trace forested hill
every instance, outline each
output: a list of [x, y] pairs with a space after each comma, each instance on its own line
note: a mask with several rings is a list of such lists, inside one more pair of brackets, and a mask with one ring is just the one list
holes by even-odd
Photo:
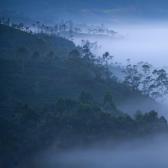
[[[118, 82], [106, 65], [103, 65], [90, 51], [87, 45], [80, 47], [75, 47], [73, 43], [65, 39], [41, 34], [35, 35], [29, 34], [0, 24], [0, 105], [0, 127], [1, 137], [0, 142], [1, 150], [0, 155], [3, 156], [0, 162], [0, 167], [18, 167], [25, 163], [25, 159], [29, 158], [38, 151], [54, 143], [58, 149], [89, 143], [108, 138], [112, 140], [119, 138], [121, 139], [147, 135], [168, 131], [167, 122], [164, 117], [160, 117], [155, 111], [143, 114], [139, 112], [134, 118], [120, 111], [116, 105], [130, 98], [135, 99], [139, 98], [148, 100], [149, 98], [142, 96], [140, 92], [134, 90], [124, 84]], [[29, 165], [26, 167], [33, 167]]]
[[71, 57], [75, 48], [74, 44], [72, 42], [59, 37], [48, 36], [43, 34], [37, 35], [30, 34], [0, 24], [0, 47], [1, 89], [1, 103], [4, 108], [7, 104], [20, 103], [34, 105], [40, 104], [45, 105], [54, 103], [58, 97], [78, 98], [81, 92], [84, 91], [89, 92], [98, 101], [102, 101], [105, 93], [110, 92], [113, 96], [113, 101], [118, 104], [128, 100], [128, 97], [133, 100], [138, 99], [147, 101], [153, 104], [152, 100], [147, 99], [138, 92], [134, 92], [130, 89], [122, 84], [117, 83], [116, 80], [108, 81], [104, 79], [102, 67], [86, 64], [83, 60], [72, 58], [77, 60], [72, 60]]
[[0, 58], [16, 59], [17, 55], [19, 54], [20, 50], [25, 49], [25, 54], [26, 59], [31, 59], [31, 58], [35, 52], [40, 54], [41, 57], [47, 57], [47, 53], [48, 54], [52, 52], [57, 56], [64, 56], [66, 55], [75, 47], [73, 43], [60, 37], [49, 37], [43, 34], [44, 35], [35, 35], [21, 31], [17, 29], [16, 29], [0, 24], [0, 54], [1, 52]]

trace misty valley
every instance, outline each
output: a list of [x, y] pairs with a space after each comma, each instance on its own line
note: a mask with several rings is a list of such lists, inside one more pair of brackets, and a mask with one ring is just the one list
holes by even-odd
[[[168, 73], [167, 60], [168, 24], [160, 19], [160, 15], [164, 13], [166, 18], [166, 12], [161, 5], [159, 13], [156, 9], [158, 2], [133, 1], [131, 3], [127, 0], [110, 0], [106, 2], [95, 0], [90, 1], [64, 0], [62, 2], [47, 0], [24, 2], [17, 0], [9, 2], [0, 2], [0, 131], [0, 168], [7, 168], [133, 168], [168, 168]], [[149, 12], [152, 18], [146, 20], [143, 16]], [[156, 13], [146, 10], [151, 8], [151, 3]], [[159, 16], [155, 23], [155, 15]], [[146, 4], [146, 8], [142, 5]]]
[[90, 168], [94, 167], [99, 168], [112, 168], [110, 167], [119, 168], [135, 168], [133, 167], [142, 168], [146, 168], [150, 167], [157, 168], [161, 167], [163, 168], [167, 168], [167, 150], [168, 152], [167, 143], [167, 139], [165, 136], [157, 138], [156, 137], [151, 140], [152, 139], [139, 140], [131, 141], [123, 143], [116, 147], [108, 146], [98, 146], [90, 148], [80, 149], [71, 151], [67, 151], [59, 154], [52, 150], [52, 152], [46, 153], [43, 157], [44, 160], [40, 162], [40, 166], [46, 168], [52, 168], [56, 167], [65, 168], [73, 167], [86, 168]]

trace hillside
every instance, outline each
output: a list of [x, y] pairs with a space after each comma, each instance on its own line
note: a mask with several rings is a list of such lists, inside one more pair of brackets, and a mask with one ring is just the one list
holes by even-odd
[[124, 84], [119, 83], [107, 67], [96, 62], [96, 58], [92, 54], [87, 47], [77, 47], [71, 42], [62, 38], [49, 36], [43, 34], [35, 35], [26, 33], [15, 29], [0, 25], [0, 82], [0, 129], [1, 135], [0, 144], [2, 147], [0, 154], [3, 154], [2, 160], [0, 160], [0, 167], [10, 168], [11, 167], [33, 167], [27, 164], [36, 153], [46, 148], [54, 143], [58, 150], [66, 149], [75, 146], [84, 146], [99, 141], [110, 138], [110, 141], [149, 135], [157, 133], [167, 132], [168, 128], [166, 119], [160, 116], [154, 111], [147, 113], [137, 113], [135, 117], [131, 117], [120, 110], [119, 105], [129, 100], [132, 106], [140, 103], [140, 100], [148, 101], [154, 104], [152, 100], [144, 96], [139, 92], [133, 90]]
[[[19, 103], [33, 105], [40, 104], [44, 106], [55, 102], [57, 98], [62, 97], [78, 98], [81, 92], [84, 91], [89, 92], [98, 102], [102, 101], [105, 94], [110, 91], [113, 96], [113, 100], [116, 104], [120, 105], [127, 101], [136, 100], [136, 98], [142, 102], [149, 102], [150, 105], [153, 101], [144, 97], [139, 93], [133, 92], [128, 88], [122, 84], [117, 83], [114, 79], [110, 84], [107, 80], [97, 79], [98, 73], [102, 73], [100, 68], [92, 66], [89, 66], [79, 60], [75, 60], [71, 64], [67, 61], [69, 53], [75, 48], [74, 43], [59, 37], [51, 37], [44, 35], [32, 35], [0, 24], [0, 59], [1, 75], [0, 73], [1, 81], [1, 108], [5, 108], [10, 103], [11, 105]], [[134, 109], [136, 111], [139, 106], [138, 107]], [[148, 107], [146, 110], [150, 110]]]
[[40, 56], [43, 57], [44, 57], [51, 52], [52, 52], [57, 56], [61, 55], [64, 56], [66, 55], [75, 47], [73, 43], [60, 37], [49, 37], [43, 34], [39, 35], [33, 35], [29, 33], [23, 32], [19, 30], [15, 29], [12, 28], [4, 25], [0, 25], [0, 54], [1, 52], [0, 58], [7, 59], [15, 59], [15, 58], [18, 53], [20, 48], [25, 48], [26, 51], [28, 55], [27, 57], [29, 57], [26, 59], [30, 59], [32, 55], [33, 57], [34, 52], [39, 52]]

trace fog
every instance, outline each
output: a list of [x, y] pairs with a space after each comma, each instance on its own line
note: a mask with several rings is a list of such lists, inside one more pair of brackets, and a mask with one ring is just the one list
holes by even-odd
[[[143, 23], [133, 23], [125, 24], [127, 23], [121, 24], [114, 24], [110, 25], [108, 22], [108, 26], [112, 29], [118, 33], [118, 35], [114, 37], [92, 37], [92, 36], [84, 38], [84, 40], [88, 40], [92, 42], [97, 42], [98, 46], [93, 52], [97, 55], [101, 55], [106, 51], [110, 52], [110, 54], [114, 56], [113, 60], [114, 62], [118, 62], [124, 65], [125, 64], [127, 63], [127, 59], [130, 59], [132, 63], [136, 63], [142, 61], [147, 62], [151, 64], [156, 67], [162, 67], [168, 69], [168, 23], [164, 22], [151, 23], [149, 20], [149, 22]], [[161, 103], [163, 104], [163, 106], [159, 107], [159, 109], [160, 113], [167, 117], [168, 117], [167, 111], [168, 105], [168, 98], [164, 98]], [[74, 40], [76, 44], [80, 44], [81, 42], [81, 38], [75, 38], [75, 40]], [[146, 111], [151, 110], [152, 107], [145, 109]], [[134, 108], [132, 109], [135, 111], [140, 109]], [[148, 107], [151, 104], [147, 104]], [[155, 108], [155, 110], [158, 110], [158, 108]], [[126, 105], [129, 106], [129, 104]], [[125, 109], [125, 104], [124, 107]]]
[[85, 149], [77, 149], [72, 150], [66, 152], [58, 153], [52, 149], [52, 150], [44, 154], [44, 158], [41, 158], [41, 166], [44, 168], [52, 168], [56, 167], [63, 168], [150, 168], [148, 167], [155, 168], [168, 168], [168, 158], [167, 160], [168, 152], [168, 144], [166, 136], [160, 137], [151, 138], [140, 140], [129, 141], [124, 143], [120, 143], [117, 145], [112, 146], [108, 145], [104, 146], [105, 145], [100, 145], [96, 147]]
[[[105, 51], [109, 51], [115, 58], [115, 60], [119, 62], [124, 63], [127, 61], [125, 60], [129, 58], [133, 61], [131, 62], [146, 61], [157, 66], [167, 66], [168, 56], [168, 24], [164, 23], [152, 23], [146, 24], [148, 23], [142, 23], [144, 24], [115, 25], [115, 24], [110, 26], [111, 28], [117, 32], [118, 32], [119, 38], [115, 37], [116, 38], [95, 38], [97, 39], [90, 37], [89, 40], [92, 41], [97, 41], [100, 47], [102, 48], [99, 48], [99, 53], [101, 53]], [[79, 43], [80, 39], [77, 39], [77, 43]]]

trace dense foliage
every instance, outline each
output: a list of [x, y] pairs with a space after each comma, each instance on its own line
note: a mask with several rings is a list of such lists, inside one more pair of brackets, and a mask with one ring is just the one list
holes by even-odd
[[130, 97], [135, 98], [139, 96], [143, 97], [142, 93], [122, 83], [119, 83], [107, 66], [109, 54], [105, 53], [101, 59], [95, 57], [90, 51], [87, 43], [81, 47], [75, 47], [72, 42], [62, 38], [47, 36], [43, 34], [35, 35], [29, 34], [6, 26], [0, 25], [0, 44], [1, 42], [0, 50], [1, 54], [0, 59], [0, 77], [1, 81], [0, 88], [0, 108], [1, 112], [0, 117], [0, 128], [1, 136], [0, 141], [1, 149], [0, 153], [2, 157], [0, 164], [6, 167], [19, 167], [19, 165], [36, 152], [54, 143], [57, 148], [63, 148], [72, 147], [75, 145], [83, 145], [106, 139], [112, 141], [116, 139], [121, 139], [149, 135], [156, 133], [166, 132], [168, 128], [166, 119], [163, 117], [159, 117], [157, 113], [153, 111], [144, 114], [140, 112], [133, 117], [122, 112], [118, 109], [116, 104]]
[[167, 71], [163, 68], [155, 68], [151, 65], [147, 63], [142, 62], [133, 65], [129, 62], [127, 66], [125, 67], [124, 71], [125, 77], [124, 82], [135, 90], [140, 90], [143, 94], [151, 97], [155, 99], [157, 99], [163, 97], [168, 94], [168, 75]]

